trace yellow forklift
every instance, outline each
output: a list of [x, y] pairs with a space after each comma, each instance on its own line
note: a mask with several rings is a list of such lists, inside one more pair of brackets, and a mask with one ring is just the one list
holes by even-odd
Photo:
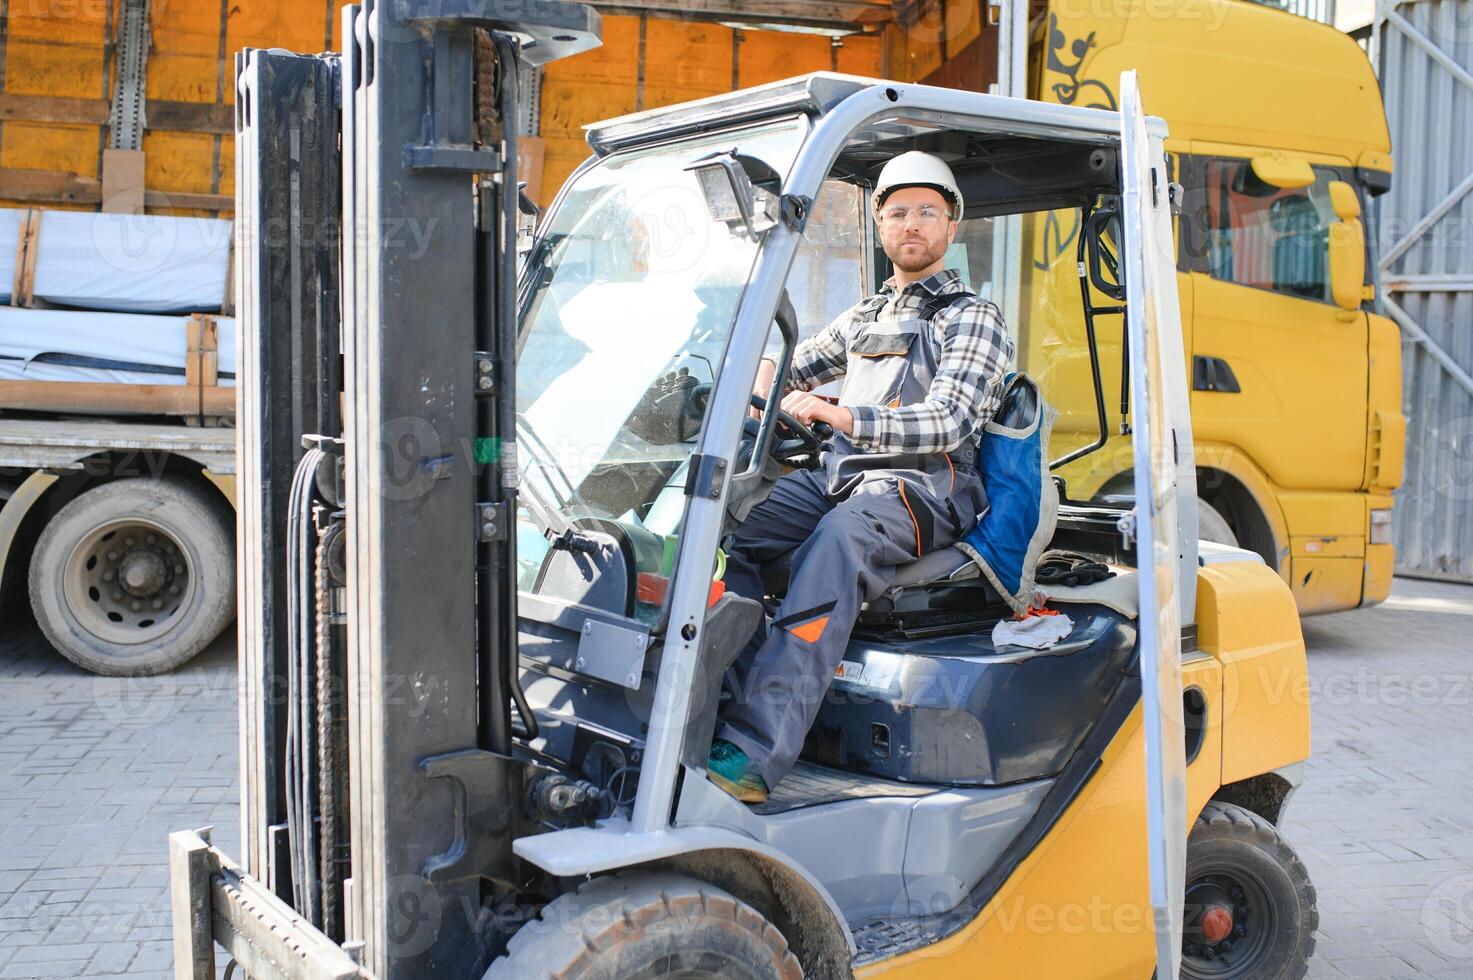
[[[1254, 554], [1197, 542], [1191, 433], [1173, 261], [1172, 203], [1160, 121], [1146, 118], [1132, 72], [1122, 76], [1117, 112], [821, 73], [589, 126], [590, 159], [568, 180], [519, 261], [530, 208], [515, 181], [520, 69], [597, 44], [598, 16], [578, 5], [370, 2], [345, 9], [340, 55], [247, 50], [238, 59], [242, 859], [237, 865], [197, 830], [170, 837], [177, 977], [214, 978], [218, 946], [251, 978], [347, 978], [1012, 976], [1301, 978], [1312, 952], [1318, 913], [1307, 873], [1276, 828], [1309, 750], [1304, 651], [1291, 592]], [[867, 605], [797, 767], [762, 804], [744, 805], [709, 782], [705, 769], [727, 670], [765, 608], [722, 589], [723, 541], [786, 467], [815, 465], [824, 437], [778, 412], [748, 413], [760, 357], [775, 352], [779, 392], [797, 341], [829, 317], [818, 271], [839, 263], [872, 288], [886, 273], [863, 200], [886, 159], [919, 148], [949, 161], [971, 214], [1003, 224], [1040, 210], [1080, 209], [1079, 296], [1089, 343], [1049, 354], [1072, 360], [1101, 401], [1106, 379], [1128, 391], [1135, 494], [1077, 503], [1063, 484], [1050, 544], [1109, 566], [1106, 582], [1045, 590], [1074, 626], [1050, 649], [994, 644], [992, 627], [1013, 612], [963, 551], [947, 548], [901, 570], [891, 591]], [[956, 256], [979, 292], [1007, 249]], [[1124, 344], [1124, 379], [1101, 378], [1099, 346]], [[1037, 426], [1049, 410], [1034, 401], [1012, 423]]]

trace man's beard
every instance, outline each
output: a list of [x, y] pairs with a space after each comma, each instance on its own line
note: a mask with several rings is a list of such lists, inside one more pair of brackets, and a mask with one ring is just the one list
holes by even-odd
[[[890, 258], [896, 268], [907, 273], [915, 273], [928, 268], [944, 256], [946, 247], [944, 243], [933, 246], [928, 243], [903, 243]], [[924, 248], [919, 252], [907, 252], [904, 247], [907, 244], [921, 244]]]

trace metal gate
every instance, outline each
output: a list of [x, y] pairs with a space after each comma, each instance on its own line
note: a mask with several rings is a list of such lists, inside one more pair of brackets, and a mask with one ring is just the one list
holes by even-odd
[[1391, 189], [1377, 201], [1378, 301], [1403, 330], [1404, 411], [1408, 418], [1405, 481], [1396, 495], [1394, 526], [1398, 573], [1473, 581], [1473, 138], [1473, 0], [1381, 0], [1376, 7], [1372, 50], [1383, 89], [1396, 167]]

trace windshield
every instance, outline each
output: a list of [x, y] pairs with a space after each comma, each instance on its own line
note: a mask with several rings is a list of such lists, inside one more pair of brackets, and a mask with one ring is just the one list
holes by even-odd
[[524, 590], [533, 587], [548, 550], [546, 533], [611, 521], [646, 544], [636, 551], [665, 554], [683, 513], [684, 465], [696, 443], [704, 407], [703, 387], [714, 382], [759, 245], [712, 220], [693, 174], [683, 168], [698, 158], [734, 147], [785, 175], [804, 135], [801, 119], [789, 120], [612, 156], [580, 174], [565, 192], [524, 269], [527, 293], [517, 359], [517, 425], [523, 485], [518, 554]]

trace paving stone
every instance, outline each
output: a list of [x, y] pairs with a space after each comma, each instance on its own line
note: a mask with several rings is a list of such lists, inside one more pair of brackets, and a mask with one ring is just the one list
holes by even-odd
[[86, 964], [86, 959], [39, 962], [24, 962], [13, 958], [6, 966], [0, 969], [0, 980], [69, 980], [80, 975]]
[[124, 973], [128, 968], [140, 948], [140, 944], [128, 942], [111, 942], [104, 945], [87, 965], [85, 972], [88, 976]]

